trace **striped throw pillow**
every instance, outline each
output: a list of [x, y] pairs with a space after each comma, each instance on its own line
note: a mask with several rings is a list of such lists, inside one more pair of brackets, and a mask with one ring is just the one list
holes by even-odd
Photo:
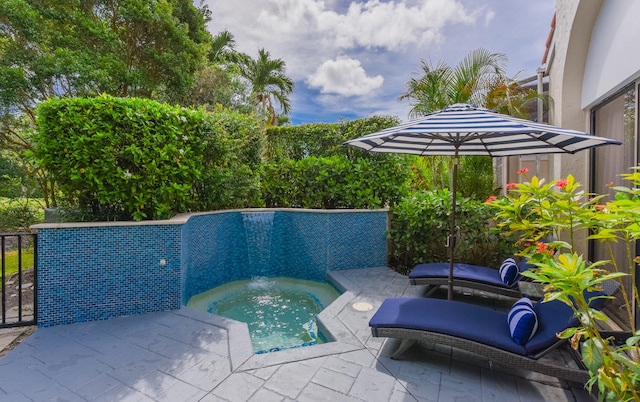
[[523, 345], [533, 337], [538, 327], [538, 321], [536, 313], [534, 312], [532, 303], [529, 298], [524, 297], [517, 301], [510, 310], [507, 318], [511, 336], [514, 342], [519, 345]]
[[517, 279], [519, 274], [519, 270], [517, 264], [513, 258], [507, 258], [502, 264], [499, 270], [500, 278], [506, 285], [510, 286], [514, 284]]

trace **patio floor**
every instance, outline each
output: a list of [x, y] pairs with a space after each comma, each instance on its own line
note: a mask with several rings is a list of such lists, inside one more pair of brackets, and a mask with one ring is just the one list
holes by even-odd
[[[41, 328], [0, 359], [0, 400], [23, 401], [357, 401], [589, 401], [596, 400], [580, 387], [554, 378], [509, 367], [501, 367], [475, 355], [445, 347], [419, 344], [405, 353], [403, 361], [388, 358], [400, 341], [371, 337], [367, 321], [386, 297], [421, 296], [424, 290], [422, 286], [410, 286], [406, 277], [384, 267], [332, 272], [332, 280], [347, 291], [319, 316], [319, 320], [335, 337], [337, 341], [315, 346], [254, 356], [245, 324], [186, 308], [178, 310], [55, 327]], [[470, 302], [491, 303], [497, 308], [508, 308], [514, 300], [457, 288], [456, 298]], [[567, 351], [556, 350], [548, 357], [562, 364], [571, 364]], [[373, 309], [359, 312], [353, 305], [357, 302], [370, 304]]]

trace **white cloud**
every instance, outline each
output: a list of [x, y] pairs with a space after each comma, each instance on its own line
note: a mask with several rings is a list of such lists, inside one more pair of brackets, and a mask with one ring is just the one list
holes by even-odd
[[318, 67], [316, 71], [307, 78], [307, 82], [311, 88], [319, 88], [321, 93], [326, 94], [336, 94], [344, 96], [359, 96], [368, 94], [382, 85], [385, 79], [380, 75], [373, 77], [369, 77], [359, 61], [349, 58], [339, 58], [335, 60], [328, 60]]
[[327, 9], [323, 1], [313, 0], [268, 0], [258, 16], [257, 23], [263, 28], [266, 35], [298, 40], [307, 37], [322, 38], [323, 44], [343, 50], [359, 47], [372, 48], [378, 47], [393, 51], [405, 48], [410, 45], [422, 45], [438, 41], [442, 35], [442, 31], [449, 23], [473, 23], [476, 15], [468, 12], [458, 0], [426, 0], [410, 6], [407, 1], [382, 2], [378, 0], [350, 3], [346, 12], [342, 13]]
[[484, 18], [484, 22], [485, 26], [489, 26], [490, 24], [493, 20], [495, 16], [495, 12], [492, 10], [488, 10], [490, 11], [487, 11]]
[[480, 47], [508, 55], [510, 75], [521, 70], [534, 71], [538, 67], [555, 8], [555, 2], [519, 2], [499, 0], [365, 0], [205, 0], [212, 12], [209, 30], [214, 33], [227, 29], [236, 37], [237, 50], [255, 57], [259, 48], [267, 49], [273, 58], [280, 58], [286, 62], [286, 74], [295, 81], [296, 87], [292, 103], [292, 119], [306, 121], [323, 120], [337, 116], [362, 116], [381, 111], [396, 112], [405, 119], [409, 104], [397, 101], [408, 80], [418, 72], [420, 60], [442, 61], [455, 66], [471, 51]]

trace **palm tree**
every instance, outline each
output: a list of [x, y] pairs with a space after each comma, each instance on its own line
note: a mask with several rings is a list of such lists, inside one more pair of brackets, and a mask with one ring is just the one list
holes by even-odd
[[260, 48], [258, 56], [255, 60], [248, 56], [243, 57], [243, 60], [240, 64], [240, 74], [249, 81], [252, 88], [252, 94], [262, 112], [267, 113], [268, 117], [266, 125], [277, 125], [277, 116], [273, 104], [273, 100], [277, 101], [285, 115], [289, 113], [291, 107], [289, 99], [289, 95], [293, 92], [294, 86], [294, 81], [285, 75], [285, 62], [281, 59], [271, 59], [268, 51]]
[[208, 55], [209, 61], [213, 63], [222, 64], [236, 61], [237, 57], [237, 53], [235, 49], [235, 39], [232, 33], [227, 30], [225, 30], [212, 37], [211, 46]]
[[431, 62], [421, 61], [422, 75], [418, 78], [413, 78], [407, 83], [405, 92], [400, 96], [399, 100], [409, 100], [413, 105], [410, 111], [410, 117], [416, 117], [434, 111], [455, 103], [469, 103], [481, 106], [485, 106], [485, 98], [493, 83], [499, 78], [505, 76], [505, 70], [503, 65], [506, 61], [506, 55], [499, 53], [491, 53], [485, 49], [480, 48], [473, 51], [462, 60], [456, 67], [452, 67], [441, 61], [434, 66]]
[[539, 93], [533, 89], [522, 85], [514, 80], [509, 80], [504, 77], [496, 77], [495, 81], [490, 85], [490, 89], [486, 96], [485, 103], [485, 107], [497, 112], [525, 119], [529, 119], [536, 111], [537, 102], [540, 98], [546, 108], [550, 100], [548, 95]]
[[[440, 60], [436, 65], [424, 60], [421, 61], [421, 76], [410, 79], [406, 86], [406, 91], [399, 97], [400, 101], [407, 100], [411, 101], [410, 117], [418, 117], [456, 103], [468, 103], [485, 107], [487, 96], [497, 82], [504, 82], [506, 55], [499, 53], [492, 53], [485, 49], [480, 48], [470, 52], [457, 66], [452, 67]], [[453, 162], [452, 158], [444, 156], [417, 157], [412, 166], [415, 173], [414, 187], [427, 189], [448, 188], [449, 172]], [[486, 161], [475, 160], [482, 157], [464, 157], [461, 161], [460, 182], [465, 183], [465, 170], [473, 177], [470, 186], [460, 186], [460, 190], [463, 195], [481, 199], [493, 191], [493, 172], [490, 162], [487, 167]], [[488, 170], [489, 174], [482, 173]]]

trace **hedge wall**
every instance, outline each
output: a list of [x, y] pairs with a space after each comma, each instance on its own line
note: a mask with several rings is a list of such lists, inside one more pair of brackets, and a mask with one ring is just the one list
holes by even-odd
[[35, 154], [39, 161], [55, 179], [68, 200], [87, 212], [91, 219], [107, 220], [132, 218], [136, 220], [166, 218], [179, 212], [252, 206], [259, 201], [259, 172], [264, 135], [256, 118], [221, 109], [209, 114], [199, 110], [191, 110], [143, 99], [103, 96], [96, 98], [65, 98], [49, 100], [38, 105], [38, 131], [35, 137]]

